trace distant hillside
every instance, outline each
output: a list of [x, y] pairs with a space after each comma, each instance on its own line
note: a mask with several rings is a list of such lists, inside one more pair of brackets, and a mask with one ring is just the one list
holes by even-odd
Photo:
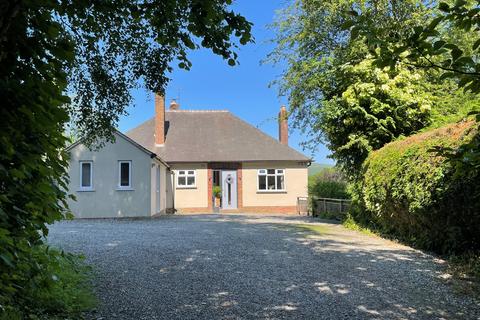
[[308, 169], [308, 175], [310, 176], [314, 175], [323, 169], [328, 168], [330, 168], [334, 166], [329, 164], [316, 163], [312, 163], [310, 167]]

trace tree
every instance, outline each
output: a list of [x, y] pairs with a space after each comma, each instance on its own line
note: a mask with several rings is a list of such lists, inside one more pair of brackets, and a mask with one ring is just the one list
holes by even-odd
[[422, 78], [422, 74], [409, 71], [405, 68], [398, 68], [393, 72], [388, 72], [383, 69], [372, 67], [373, 59], [367, 59], [353, 66], [348, 64], [344, 65], [342, 72], [350, 85], [346, 87], [342, 94], [324, 102], [318, 124], [314, 129], [321, 130], [328, 142], [328, 146], [334, 151], [334, 157], [339, 165], [348, 176], [353, 177], [357, 175], [364, 161], [372, 150], [378, 149], [402, 135], [408, 135], [427, 126], [430, 122], [429, 118], [433, 102], [432, 95], [437, 88], [432, 85], [428, 85]]
[[342, 174], [335, 168], [325, 168], [320, 171], [314, 175], [308, 177], [308, 190], [310, 198], [311, 197], [336, 198], [341, 199], [348, 199], [349, 195], [347, 189], [347, 184]]
[[396, 30], [385, 31], [381, 25], [377, 25], [373, 16], [367, 11], [362, 12], [352, 11], [352, 19], [344, 26], [349, 28], [353, 34], [366, 38], [370, 51], [376, 58], [376, 63], [381, 66], [393, 66], [399, 62], [406, 63], [413, 67], [421, 69], [436, 69], [442, 71], [441, 77], [457, 78], [460, 86], [469, 91], [480, 92], [480, 63], [478, 63], [480, 42], [480, 0], [473, 1], [459, 0], [451, 3], [445, 2], [435, 3], [438, 9], [433, 11], [426, 24], [417, 24], [401, 33]]
[[352, 16], [358, 16], [358, 12], [368, 13], [371, 23], [382, 36], [395, 32], [398, 36], [407, 35], [412, 28], [429, 20], [434, 10], [420, 1], [346, 1], [297, 0], [283, 12], [274, 26], [277, 30], [277, 47], [268, 58], [274, 62], [287, 61], [287, 66], [279, 81], [280, 93], [288, 96], [294, 125], [310, 134], [311, 139], [305, 145], [313, 147], [321, 140], [332, 150], [333, 157], [349, 178], [354, 179], [360, 174], [362, 164], [371, 150], [375, 150], [403, 135], [408, 135], [430, 125], [434, 116], [454, 112], [464, 100], [480, 101], [475, 95], [463, 95], [454, 81], [439, 78], [437, 70], [419, 70], [407, 64], [398, 64], [391, 66], [377, 65], [365, 29], [361, 34], [358, 28], [352, 27]]
[[[415, 25], [403, 33], [392, 30], [387, 32], [381, 26], [376, 25], [374, 17], [367, 11], [353, 11], [350, 20], [344, 25], [355, 35], [366, 39], [370, 52], [375, 58], [376, 66], [389, 66], [393, 68], [400, 63], [408, 65], [415, 69], [430, 70], [436, 70], [438, 79], [451, 78], [467, 92], [480, 93], [480, 87], [480, 1], [457, 0], [444, 2], [434, 3], [437, 8], [432, 12], [427, 23]], [[472, 140], [456, 149], [437, 147], [437, 152], [450, 158], [456, 165], [459, 175], [466, 171], [473, 173], [480, 171], [480, 136], [476, 135]], [[469, 113], [476, 114], [476, 118], [480, 123], [480, 112], [478, 108]]]
[[43, 236], [48, 234], [47, 225], [67, 215], [66, 188], [68, 179], [66, 175], [67, 155], [62, 151], [67, 141], [63, 134], [67, 122], [72, 119], [87, 143], [110, 139], [116, 122], [130, 101], [129, 90], [142, 82], [147, 89], [162, 93], [168, 80], [166, 73], [172, 70], [172, 63], [177, 61], [180, 68], [190, 69], [191, 64], [187, 57], [188, 51], [202, 46], [223, 57], [231, 66], [237, 63], [236, 45], [251, 41], [251, 23], [229, 9], [230, 0], [183, 0], [129, 1], [9, 0], [0, 4], [0, 95], [2, 99], [0, 116], [0, 308], [13, 304], [27, 306], [28, 302], [24, 292], [36, 285], [31, 281], [37, 273], [45, 272], [45, 267], [33, 249], [43, 242]]

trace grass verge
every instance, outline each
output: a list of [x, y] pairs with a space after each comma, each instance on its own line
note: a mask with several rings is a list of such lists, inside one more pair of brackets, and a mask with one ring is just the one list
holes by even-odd
[[0, 319], [18, 320], [23, 319], [41, 320], [78, 319], [83, 319], [83, 313], [95, 307], [97, 303], [91, 286], [90, 279], [92, 272], [91, 268], [86, 265], [82, 256], [71, 254], [44, 246], [41, 246], [34, 251], [41, 270], [29, 283], [28, 287], [23, 288], [20, 295], [16, 298], [14, 302], [3, 306], [3, 311], [0, 315]]
[[294, 225], [299, 228], [308, 230], [318, 234], [327, 234], [331, 233], [328, 227], [321, 225], [320, 225], [301, 224], [297, 225]]
[[448, 259], [448, 273], [452, 275], [453, 283], [454, 288], [458, 291], [465, 294], [472, 295], [476, 298], [480, 300], [480, 254], [465, 254], [458, 256], [450, 256]]
[[348, 214], [347, 214], [342, 222], [342, 225], [346, 228], [351, 230], [358, 231], [365, 234], [375, 236], [379, 236], [379, 234], [372, 230], [366, 227], [364, 227], [360, 225]]

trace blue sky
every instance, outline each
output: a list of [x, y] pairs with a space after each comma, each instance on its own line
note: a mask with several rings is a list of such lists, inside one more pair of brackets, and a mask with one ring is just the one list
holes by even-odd
[[[275, 119], [281, 105], [287, 103], [287, 98], [278, 96], [278, 90], [274, 87], [268, 88], [269, 83], [281, 74], [281, 68], [270, 65], [261, 65], [260, 61], [271, 51], [274, 45], [268, 41], [274, 37], [274, 32], [267, 27], [274, 19], [275, 11], [285, 5], [285, 1], [269, 1], [239, 0], [234, 5], [234, 10], [244, 16], [250, 21], [254, 23], [253, 32], [255, 43], [240, 47], [238, 52], [240, 65], [231, 68], [223, 59], [204, 49], [192, 51], [189, 56], [193, 66], [190, 71], [185, 71], [176, 67], [170, 76], [171, 80], [166, 91], [166, 104], [176, 97], [181, 109], [227, 109], [246, 121], [272, 136], [278, 139], [278, 126]], [[153, 98], [152, 94], [144, 90], [135, 90], [133, 94], [134, 104], [128, 109], [129, 115], [121, 118], [119, 124], [119, 129], [123, 132], [134, 127], [153, 116], [154, 110]], [[310, 151], [302, 150], [299, 144], [306, 139], [300, 132], [294, 131], [290, 127], [290, 135], [289, 142], [290, 146], [313, 158], [318, 163], [334, 163], [326, 157], [330, 152], [323, 145], [319, 145], [318, 151], [312, 155]]]

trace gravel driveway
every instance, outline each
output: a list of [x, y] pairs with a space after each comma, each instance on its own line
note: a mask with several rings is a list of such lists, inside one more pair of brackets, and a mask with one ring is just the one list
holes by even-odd
[[[347, 230], [339, 225], [316, 222], [308, 218], [294, 217], [268, 217], [249, 215], [192, 215], [188, 216], [169, 216], [151, 220], [80, 220], [58, 223], [50, 228], [49, 242], [68, 251], [84, 253], [95, 271], [95, 289], [100, 301], [98, 309], [87, 317], [94, 319], [351, 319], [480, 319], [480, 305], [468, 297], [456, 294], [443, 278], [445, 265], [442, 261], [407, 247], [378, 238]], [[321, 225], [321, 235], [295, 225], [307, 223]]]

